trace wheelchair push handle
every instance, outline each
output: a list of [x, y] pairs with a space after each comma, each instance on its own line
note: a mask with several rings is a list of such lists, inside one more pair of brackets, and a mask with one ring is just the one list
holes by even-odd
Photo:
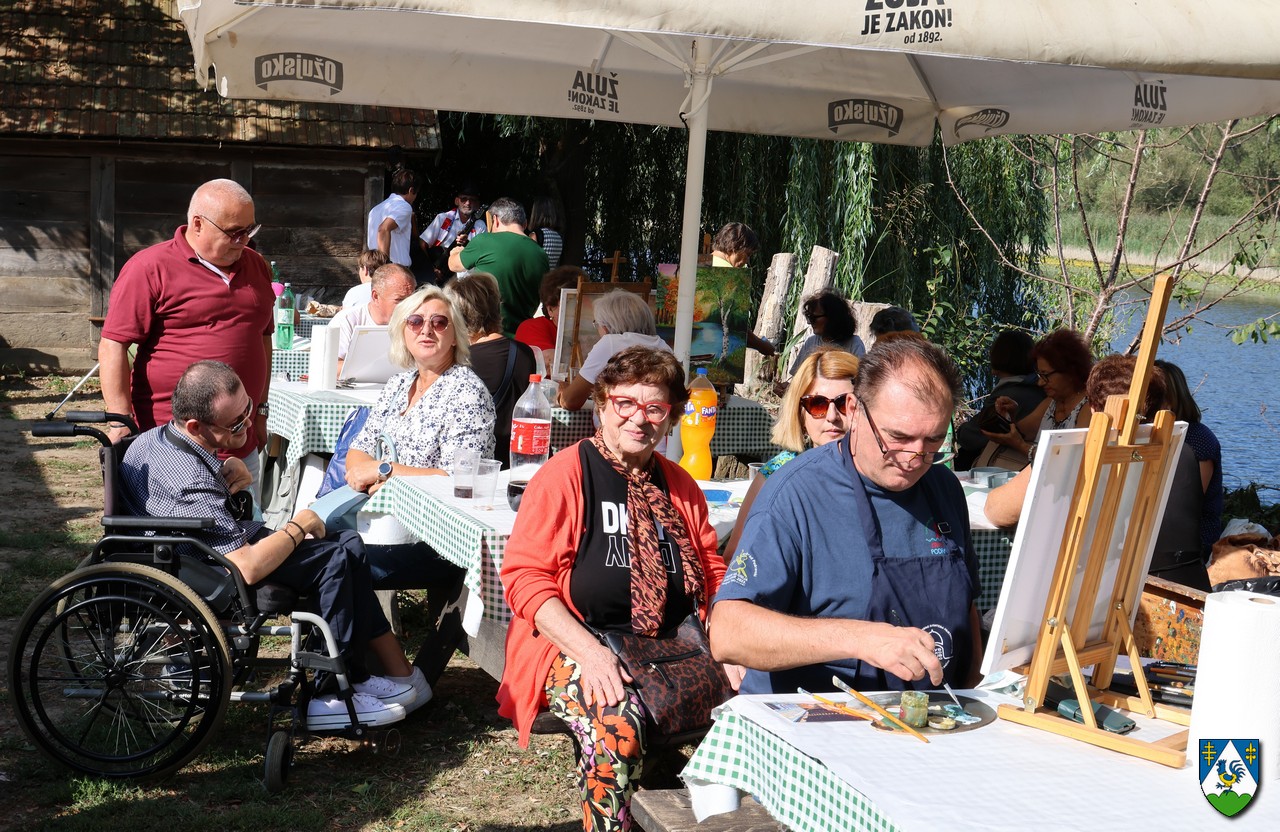
[[137, 425], [130, 415], [109, 412], [93, 411], [82, 411], [76, 410], [67, 412], [64, 417], [65, 422], [98, 424], [112, 422], [122, 423], [130, 429], [131, 435], [139, 432]]
[[105, 447], [111, 447], [111, 442], [105, 432], [85, 424], [104, 424], [110, 422], [119, 422], [125, 424], [133, 435], [139, 432], [136, 424], [129, 415], [95, 411], [69, 411], [65, 414], [64, 421], [47, 421], [33, 423], [31, 431], [34, 437], [62, 437], [85, 436], [94, 438]]

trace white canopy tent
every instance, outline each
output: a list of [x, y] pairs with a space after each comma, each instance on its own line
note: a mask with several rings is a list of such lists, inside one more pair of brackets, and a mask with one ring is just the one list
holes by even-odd
[[1002, 134], [1085, 132], [1185, 125], [1280, 111], [1280, 5], [1273, 0], [1126, 2], [1107, 0], [817, 0], [789, 4], [759, 0], [525, 0], [497, 8], [456, 0], [177, 0], [193, 46], [197, 78], [226, 97], [317, 101], [620, 121], [688, 128], [689, 134], [675, 350], [683, 361], [689, 352], [707, 130], [926, 145], [938, 127], [947, 144]]

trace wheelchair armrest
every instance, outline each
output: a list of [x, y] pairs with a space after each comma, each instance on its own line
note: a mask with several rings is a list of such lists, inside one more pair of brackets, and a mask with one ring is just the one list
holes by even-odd
[[102, 516], [101, 524], [106, 528], [141, 530], [188, 531], [196, 531], [214, 528], [213, 518], [157, 517], [151, 516], [141, 517], [114, 515]]

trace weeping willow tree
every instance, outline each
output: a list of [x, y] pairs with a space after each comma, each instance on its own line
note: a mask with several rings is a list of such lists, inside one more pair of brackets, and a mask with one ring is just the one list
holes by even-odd
[[[1044, 323], [1043, 295], [1029, 290], [1027, 274], [1037, 271], [1047, 232], [1048, 208], [1026, 153], [1011, 141], [972, 142], [944, 151], [939, 141], [924, 149], [722, 133], [708, 136], [702, 222], [707, 234], [732, 220], [748, 223], [761, 238], [761, 254], [749, 266], [759, 275], [752, 297], [758, 299], [768, 255], [778, 251], [796, 252], [803, 266], [815, 244], [839, 251], [837, 286], [847, 297], [899, 304], [914, 311], [929, 337], [950, 348], [973, 383], [985, 379], [985, 349], [998, 325], [1037, 327]], [[686, 144], [685, 131], [626, 124], [535, 118], [442, 115], [446, 155], [470, 154], [489, 176], [505, 183], [495, 189], [522, 199], [549, 193], [561, 204], [567, 222], [565, 260], [599, 270], [604, 257], [620, 250], [631, 267], [623, 278], [653, 276], [658, 264], [678, 259]], [[797, 280], [788, 299], [793, 313], [800, 300]], [[947, 161], [955, 188], [948, 184]]]

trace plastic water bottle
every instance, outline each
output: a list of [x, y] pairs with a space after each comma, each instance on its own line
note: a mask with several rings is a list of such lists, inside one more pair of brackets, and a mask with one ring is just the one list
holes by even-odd
[[713, 473], [713, 462], [710, 445], [715, 430], [718, 406], [718, 394], [706, 375], [706, 368], [698, 368], [696, 377], [690, 386], [690, 394], [680, 425], [680, 436], [683, 452], [679, 465], [697, 480], [710, 480]]
[[516, 402], [513, 411], [510, 445], [510, 479], [513, 483], [527, 482], [542, 464], [548, 459], [550, 448], [551, 418], [551, 405], [542, 391], [541, 376], [532, 373], [529, 377], [529, 386]]
[[294, 318], [295, 300], [290, 283], [286, 282], [280, 295], [276, 298], [274, 308], [275, 323], [274, 348], [282, 350], [289, 350], [293, 349], [294, 331]]
[[274, 295], [278, 298], [282, 293], [285, 285], [281, 282], [279, 272], [275, 261], [270, 261], [270, 267], [272, 279], [271, 285]]

